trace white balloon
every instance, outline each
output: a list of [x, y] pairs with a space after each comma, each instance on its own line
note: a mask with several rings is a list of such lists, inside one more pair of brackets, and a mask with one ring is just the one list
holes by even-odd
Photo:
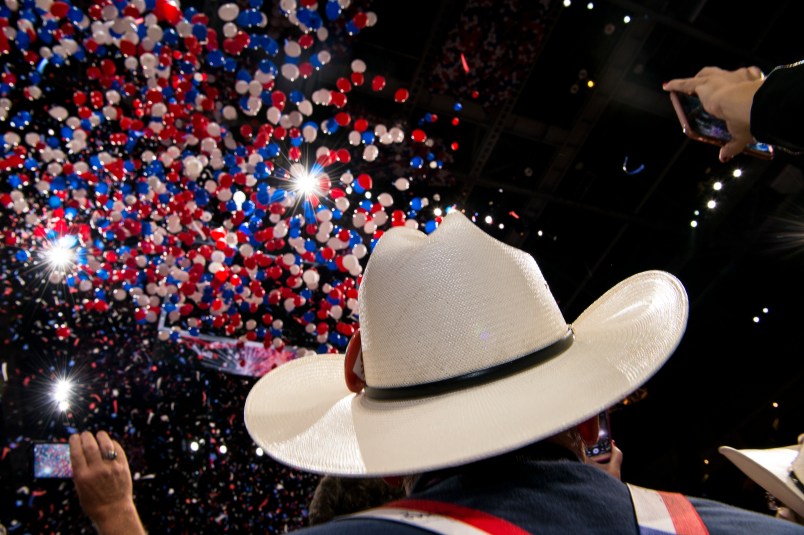
[[377, 200], [383, 207], [388, 207], [393, 205], [393, 197], [389, 193], [383, 192], [378, 195]]
[[230, 105], [226, 105], [222, 110], [223, 117], [228, 120], [233, 120], [237, 118], [237, 109]]
[[227, 3], [220, 6], [218, 10], [218, 15], [220, 19], [226, 22], [230, 22], [235, 20], [240, 12], [239, 8], [236, 4], [232, 3]]
[[363, 60], [359, 59], [356, 59], [352, 61], [351, 66], [352, 71], [357, 73], [361, 73], [365, 72], [366, 68], [366, 64]]
[[312, 115], [313, 111], [312, 103], [308, 100], [304, 100], [299, 103], [297, 107], [300, 113], [306, 116]]
[[282, 75], [291, 82], [296, 80], [300, 74], [299, 67], [293, 64], [287, 63], [281, 66], [281, 71]]
[[303, 137], [306, 142], [310, 143], [314, 142], [317, 137], [318, 129], [313, 126], [309, 125], [302, 128], [302, 133]]
[[363, 226], [367, 220], [366, 214], [362, 212], [354, 212], [352, 218], [352, 222], [354, 226], [358, 228]]
[[295, 58], [301, 55], [301, 48], [298, 42], [290, 40], [285, 43], [284, 50], [287, 56]]
[[343, 265], [350, 271], [354, 270], [358, 268], [360, 264], [357, 258], [354, 254], [348, 254], [343, 256]]
[[377, 157], [379, 153], [379, 148], [375, 145], [369, 145], [364, 148], [363, 155], [364, 160], [370, 162], [374, 161]]
[[68, 117], [68, 113], [67, 109], [61, 106], [53, 106], [49, 111], [50, 116], [57, 120], [62, 121]]
[[367, 253], [367, 248], [364, 244], [360, 243], [360, 244], [355, 245], [352, 250], [353, 254], [359, 259], [364, 258]]
[[384, 211], [379, 211], [372, 214], [374, 223], [378, 226], [382, 226], [386, 224], [388, 220], [388, 214]]
[[303, 281], [309, 287], [317, 286], [320, 279], [320, 276], [317, 271], [313, 269], [308, 269], [310, 270], [306, 270], [302, 276]]
[[239, 30], [236, 24], [231, 22], [227, 22], [223, 27], [223, 33], [226, 38], [232, 38], [237, 34]]
[[352, 146], [356, 146], [360, 145], [362, 140], [361, 135], [358, 131], [353, 130], [349, 133], [348, 137], [348, 141]]
[[393, 182], [394, 186], [400, 191], [405, 191], [409, 189], [410, 184], [408, 179], [404, 178], [398, 178], [397, 180]]
[[266, 116], [269, 122], [273, 124], [277, 124], [281, 118], [281, 113], [279, 109], [273, 106], [268, 109]]
[[342, 212], [344, 212], [348, 209], [350, 204], [348, 199], [345, 197], [341, 197], [335, 200], [335, 205], [338, 210]]

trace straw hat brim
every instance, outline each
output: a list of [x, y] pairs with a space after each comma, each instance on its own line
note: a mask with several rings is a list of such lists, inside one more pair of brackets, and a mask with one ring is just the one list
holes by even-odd
[[789, 472], [791, 465], [799, 453], [799, 445], [761, 450], [747, 449], [739, 450], [726, 446], [721, 446], [718, 451], [722, 454], [748, 477], [800, 516], [804, 516], [804, 493], [800, 491], [790, 477]]
[[337, 475], [370, 476], [411, 474], [463, 464], [510, 451], [565, 430], [623, 399], [655, 373], [675, 350], [685, 330], [688, 313], [687, 295], [681, 283], [667, 272], [653, 271], [637, 274], [616, 285], [588, 308], [572, 323], [576, 340], [566, 352], [535, 367], [497, 381], [433, 397], [401, 401], [379, 401], [351, 393], [345, 386], [342, 355], [317, 355], [292, 361], [270, 372], [256, 383], [245, 402], [245, 423], [250, 434], [265, 452], [284, 464], [307, 471]]

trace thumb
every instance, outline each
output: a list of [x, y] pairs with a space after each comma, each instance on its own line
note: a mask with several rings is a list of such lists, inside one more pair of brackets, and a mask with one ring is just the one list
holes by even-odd
[[733, 139], [727, 143], [720, 149], [719, 156], [720, 161], [724, 163], [727, 162], [737, 155], [744, 151], [747, 144], [744, 140]]
[[737, 155], [744, 151], [746, 147], [752, 140], [751, 135], [736, 127], [732, 124], [726, 121], [728, 131], [732, 134], [732, 138], [720, 150], [719, 158], [721, 162], [727, 162]]

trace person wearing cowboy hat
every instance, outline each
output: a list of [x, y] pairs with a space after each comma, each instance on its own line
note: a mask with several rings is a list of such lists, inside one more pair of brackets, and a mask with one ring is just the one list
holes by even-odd
[[598, 440], [598, 414], [638, 388], [660, 368], [677, 347], [687, 324], [688, 297], [681, 283], [671, 274], [652, 270], [632, 276], [609, 290], [568, 325], [533, 257], [486, 235], [459, 212], [452, 212], [430, 236], [403, 226], [387, 231], [373, 250], [359, 290], [360, 331], [351, 341], [345, 355], [314, 355], [292, 361], [266, 374], [253, 386], [245, 405], [245, 423], [252, 438], [277, 461], [304, 471], [347, 477], [402, 477], [409, 497], [384, 506], [309, 528], [308, 533], [382, 533], [386, 535], [424, 533], [645, 533], [802, 533], [794, 524], [713, 502], [630, 486], [585, 463], [585, 446]]
[[726, 446], [720, 446], [719, 451], [740, 470], [753, 481], [758, 484], [783, 505], [777, 509], [777, 516], [799, 523], [804, 525], [804, 434], [800, 434], [796, 445], [761, 450], [755, 449], [744, 449], [740, 450]]
[[528, 254], [491, 238], [458, 212], [452, 212], [430, 236], [406, 227], [391, 228], [379, 241], [370, 258], [359, 291], [360, 328], [343, 356], [319, 355], [292, 361], [265, 375], [251, 390], [244, 409], [247, 430], [264, 451], [280, 462], [302, 470], [342, 476], [404, 476], [409, 498], [312, 528], [310, 533], [537, 533], [715, 533], [800, 533], [796, 525], [714, 502], [630, 487], [585, 463], [585, 448], [598, 440], [598, 414], [638, 388], [660, 368], [677, 347], [687, 325], [688, 297], [681, 283], [670, 274], [652, 270], [632, 276], [609, 290], [570, 324], [565, 321], [535, 260]]

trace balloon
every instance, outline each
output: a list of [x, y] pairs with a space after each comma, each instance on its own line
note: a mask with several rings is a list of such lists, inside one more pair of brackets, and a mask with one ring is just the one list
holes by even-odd
[[236, 4], [232, 3], [227, 3], [220, 6], [218, 10], [218, 15], [220, 19], [226, 22], [230, 22], [235, 20], [240, 12], [239, 8]]
[[404, 178], [398, 178], [398, 179], [393, 182], [393, 183], [397, 190], [401, 191], [405, 191], [409, 189], [410, 184], [408, 180]]

